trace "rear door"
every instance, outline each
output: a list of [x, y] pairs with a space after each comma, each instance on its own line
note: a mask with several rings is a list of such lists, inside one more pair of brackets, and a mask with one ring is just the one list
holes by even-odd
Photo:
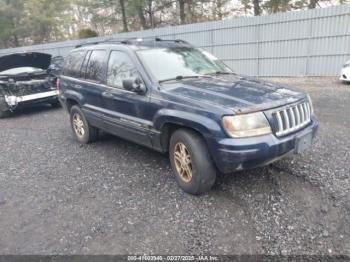
[[87, 52], [86, 50], [78, 50], [70, 53], [68, 57], [66, 58], [61, 76], [60, 76], [62, 91], [67, 98], [74, 99], [79, 99], [79, 103], [83, 103], [80, 85], [84, 82], [81, 78], [81, 71], [84, 60], [86, 56]]
[[106, 67], [107, 51], [103, 49], [98, 49], [94, 50], [90, 50], [87, 55], [85, 60], [82, 66], [81, 77], [83, 81], [74, 87], [80, 90], [84, 97], [84, 101], [83, 110], [90, 123], [93, 125], [103, 128], [103, 107], [104, 107], [103, 103], [102, 94], [104, 91], [105, 87], [104, 87], [106, 71]]
[[85, 50], [77, 50], [79, 51], [74, 51], [70, 53], [68, 57], [65, 60], [62, 73], [61, 75], [62, 81], [62, 86], [65, 87], [69, 88], [73, 87], [73, 86], [75, 79], [79, 79], [81, 74], [81, 69], [83, 62], [85, 58], [86, 52]]

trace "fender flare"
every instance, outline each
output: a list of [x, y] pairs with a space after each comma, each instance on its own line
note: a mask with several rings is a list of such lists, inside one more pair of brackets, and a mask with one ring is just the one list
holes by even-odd
[[85, 102], [85, 100], [83, 96], [83, 95], [73, 90], [67, 90], [64, 92], [64, 96], [66, 100], [72, 100], [76, 101], [81, 107]]
[[218, 122], [208, 116], [205, 116], [194, 113], [188, 112], [169, 109], [162, 109], [158, 111], [153, 120], [154, 127], [157, 131], [161, 131], [165, 124], [174, 124], [194, 129], [205, 137], [209, 137], [213, 136], [217, 133], [221, 133], [221, 127]]

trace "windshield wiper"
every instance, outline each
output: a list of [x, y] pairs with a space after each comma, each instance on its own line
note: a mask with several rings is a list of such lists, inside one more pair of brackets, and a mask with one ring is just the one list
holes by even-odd
[[180, 81], [186, 79], [194, 78], [209, 77], [205, 75], [198, 75], [186, 76], [178, 75], [180, 76], [175, 76], [177, 77], [161, 80], [158, 82], [161, 83], [169, 81]]
[[231, 74], [235, 75], [236, 75], [236, 74], [232, 72], [222, 71], [215, 71], [217, 72], [206, 74], [207, 75], [233, 75]]

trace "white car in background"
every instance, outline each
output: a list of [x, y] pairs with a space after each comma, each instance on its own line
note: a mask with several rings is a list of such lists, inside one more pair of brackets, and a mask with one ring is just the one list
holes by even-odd
[[346, 62], [343, 66], [341, 73], [340, 80], [348, 82], [350, 82], [350, 61]]

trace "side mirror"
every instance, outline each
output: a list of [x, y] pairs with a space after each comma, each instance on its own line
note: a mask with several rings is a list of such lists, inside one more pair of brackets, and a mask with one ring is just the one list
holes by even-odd
[[146, 88], [144, 84], [141, 79], [137, 77], [138, 78], [134, 78], [128, 79], [123, 80], [123, 88], [129, 91], [135, 92], [139, 94], [143, 94], [146, 92]]

